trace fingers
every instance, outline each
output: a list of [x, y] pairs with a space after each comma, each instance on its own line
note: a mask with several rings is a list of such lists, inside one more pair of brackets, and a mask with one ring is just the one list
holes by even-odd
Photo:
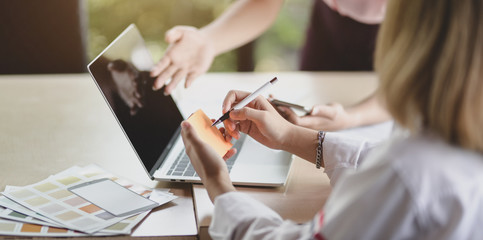
[[156, 66], [151, 69], [150, 76], [153, 77], [157, 77], [153, 84], [153, 90], [158, 90], [162, 88], [165, 83], [165, 82], [170, 75], [166, 76], [168, 74], [165, 74], [166, 70], [170, 65], [171, 61], [169, 57], [165, 56], [160, 60]]
[[[150, 74], [152, 77], [157, 76], [157, 78], [154, 82], [153, 89], [157, 90], [161, 89], [171, 77], [171, 81], [167, 85], [165, 89], [165, 95], [169, 95], [182, 80], [186, 78], [185, 88], [186, 86], [186, 89], [199, 74], [189, 73], [186, 67], [178, 66], [171, 60], [164, 60], [170, 58], [164, 57], [157, 66], [153, 68]], [[168, 63], [168, 65], [165, 64]]]
[[171, 94], [171, 93], [179, 83], [180, 81], [186, 77], [187, 73], [187, 71], [183, 69], [182, 69], [178, 71], [173, 75], [171, 80], [170, 83], [166, 86], [165, 90], [165, 94], [167, 95]]
[[[232, 138], [232, 136], [227, 134], [228, 130], [227, 132], [226, 129], [222, 127], [220, 128], [219, 129], [220, 133], [221, 132], [225, 139], [225, 141], [230, 142], [231, 142]], [[211, 121], [213, 124], [216, 120], [215, 119], [211, 119]]]
[[[290, 108], [282, 106], [277, 107], [277, 108], [281, 113], [284, 118], [290, 122], [296, 125], [304, 127], [316, 129], [320, 126], [325, 126], [327, 121], [327, 118], [323, 116], [317, 115], [313, 115], [299, 116]], [[325, 111], [325, 109], [322, 110]]]
[[[189, 87], [197, 77], [208, 70], [214, 55], [207, 46], [207, 42], [197, 28], [189, 26], [177, 26], [165, 32], [165, 40], [169, 45], [161, 61], [151, 70], [150, 77], [157, 77], [153, 85], [153, 89], [157, 90], [166, 85], [165, 91], [165, 95], [169, 95], [179, 83], [182, 79], [186, 78], [185, 84], [185, 88]], [[171, 77], [172, 81], [170, 83], [166, 84]]]
[[159, 75], [162, 72], [170, 65], [171, 61], [169, 57], [165, 56], [153, 67], [150, 73], [151, 78], [152, 77], [155, 77]]
[[235, 104], [236, 103], [242, 100], [250, 94], [249, 92], [240, 91], [234, 90], [230, 90], [232, 91], [229, 91], [225, 98], [223, 102], [222, 108], [222, 112], [225, 113], [229, 111]]
[[230, 133], [236, 130], [236, 126], [235, 122], [230, 119], [225, 119], [227, 120], [223, 121], [223, 123], [227, 131], [228, 130]]
[[[186, 67], [178, 66], [171, 61], [170, 65], [165, 67], [161, 66], [165, 68], [160, 72], [157, 71], [158, 67], [153, 68], [151, 72], [151, 77], [158, 76], [153, 85], [154, 90], [159, 90], [167, 82], [170, 77], [171, 81], [167, 85], [165, 89], [165, 95], [169, 95], [182, 80], [186, 78], [185, 83], [185, 88], [188, 88], [197, 77], [202, 74], [194, 72], [189, 72]], [[162, 65], [160, 62], [158, 65]], [[168, 62], [167, 60], [163, 62]], [[166, 59], [168, 58], [163, 58]]]
[[228, 119], [223, 122], [223, 123], [225, 127], [225, 133], [226, 136], [230, 136], [230, 140], [232, 137], [239, 140], [240, 136], [238, 125], [233, 122], [232, 120]]
[[238, 149], [233, 148], [229, 150], [223, 157], [223, 159], [226, 161], [227, 160], [236, 154], [237, 150]]
[[272, 104], [264, 97], [263, 96], [259, 96], [253, 100], [248, 106], [252, 106], [253, 108], [258, 109], [272, 111], [276, 111]]
[[[157, 91], [158, 90], [163, 87], [163, 85], [167, 82], [169, 78], [171, 78], [174, 73], [179, 69], [173, 65], [171, 65], [161, 73], [157, 78], [154, 83], [154, 87]], [[165, 95], [167, 95], [166, 89], [165, 91]]]
[[202, 74], [193, 72], [191, 73], [189, 73], [186, 78], [185, 82], [185, 86], [183, 87], [187, 88], [190, 87], [194, 80], [200, 76]]
[[[247, 96], [251, 94], [250, 92], [247, 92], [235, 90], [230, 90], [225, 97], [222, 107], [222, 112], [225, 113], [231, 109], [234, 105], [247, 97]], [[249, 105], [253, 106], [258, 109], [268, 109], [273, 108], [266, 98], [262, 96], [259, 96], [253, 100]]]
[[[264, 127], [268, 122], [267, 117], [268, 119], [269, 114], [275, 114], [275, 110], [267, 100], [263, 96], [259, 96], [250, 103], [245, 107], [241, 109], [232, 111], [230, 114], [230, 118], [223, 122], [228, 133], [230, 135], [236, 139], [240, 139], [240, 129], [242, 128], [246, 131], [250, 129], [251, 123], [249, 123], [254, 121], [255, 125]], [[224, 100], [222, 108], [222, 112], [225, 113], [227, 112], [237, 103], [247, 97], [251, 93], [235, 90], [231, 90], [227, 95]], [[246, 122], [241, 125], [235, 123], [235, 122], [244, 121], [247, 120], [251, 122]]]
[[256, 123], [258, 125], [257, 123], [261, 123], [265, 124], [266, 122], [266, 116], [265, 111], [246, 107], [243, 108], [238, 110], [235, 110], [230, 113], [230, 117], [232, 120], [239, 121], [249, 120]]
[[[226, 132], [225, 128], [221, 127], [220, 129], [219, 127], [219, 130], [222, 134], [224, 137], [225, 141], [230, 142], [231, 142], [232, 138], [232, 136], [227, 134], [227, 130]], [[214, 120], [211, 121], [214, 122]]]
[[[218, 129], [222, 132], [223, 136], [224, 134], [225, 139], [227, 142], [231, 142], [232, 138], [239, 139], [240, 135], [237, 131], [236, 128], [236, 124], [232, 121], [230, 119], [226, 119], [228, 120], [223, 121], [225, 128], [222, 127]], [[212, 122], [215, 122], [214, 118], [213, 120], [212, 118]]]

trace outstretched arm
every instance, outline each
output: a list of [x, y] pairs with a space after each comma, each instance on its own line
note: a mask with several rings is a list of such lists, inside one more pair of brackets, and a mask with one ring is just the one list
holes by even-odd
[[223, 14], [214, 21], [201, 29], [201, 32], [208, 36], [216, 44], [214, 53], [219, 54], [240, 46], [254, 39], [263, 33], [266, 29], [270, 27], [275, 20], [281, 8], [283, 1], [281, 0], [240, 0], [234, 2]]
[[164, 90], [165, 94], [170, 94], [174, 89], [178, 83], [185, 79], [185, 87], [189, 87], [196, 78], [208, 71], [214, 58], [218, 55], [222, 53], [238, 47], [254, 39], [263, 33], [274, 21], [283, 3], [283, 0], [238, 0], [233, 3], [221, 16], [208, 25], [200, 29], [188, 26], [177, 26], [171, 29], [166, 32], [165, 41], [170, 44], [165, 54], [151, 71], [151, 77], [156, 77], [153, 87], [155, 89], [161, 89], [170, 78], [171, 80]]

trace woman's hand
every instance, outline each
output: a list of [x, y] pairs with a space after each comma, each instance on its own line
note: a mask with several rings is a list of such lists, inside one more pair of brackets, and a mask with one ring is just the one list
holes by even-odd
[[379, 123], [393, 119], [387, 111], [378, 96], [374, 93], [362, 101], [352, 106], [346, 108], [338, 103], [331, 103], [324, 105], [315, 105], [309, 115], [299, 117], [291, 109], [284, 107], [277, 107], [277, 110], [289, 121], [297, 125], [317, 130], [333, 131]]
[[281, 106], [276, 107], [283, 117], [293, 124], [312, 129], [318, 130], [331, 131], [335, 131], [345, 129], [351, 127], [354, 120], [351, 116], [341, 104], [337, 103], [330, 103], [325, 105], [317, 105], [313, 107], [310, 113], [304, 116], [300, 116], [296, 114], [293, 110], [287, 107]]
[[196, 28], [188, 26], [176, 26], [166, 32], [165, 40], [169, 45], [165, 54], [157, 64], [151, 71], [151, 77], [157, 77], [153, 86], [154, 89], [161, 89], [170, 78], [171, 80], [164, 90], [166, 95], [170, 94], [181, 80], [185, 79], [185, 88], [189, 87], [196, 78], [202, 74], [208, 71], [215, 56], [215, 52], [211, 41], [201, 31]]
[[181, 134], [186, 150], [186, 152], [190, 159], [192, 165], [205, 186], [212, 201], [219, 195], [231, 191], [235, 191], [229, 176], [229, 173], [225, 161], [236, 153], [236, 149], [231, 149], [225, 154], [224, 159], [217, 154], [212, 147], [207, 144], [200, 139], [195, 130], [188, 122], [185, 121], [181, 123], [182, 129]]
[[[288, 140], [294, 125], [285, 120], [264, 97], [259, 96], [245, 107], [241, 109], [232, 111], [230, 114], [230, 118], [224, 121], [226, 132], [237, 139], [240, 137], [240, 131], [249, 135], [256, 140], [268, 147], [276, 149], [282, 149], [284, 143]], [[223, 113], [225, 113], [235, 105], [249, 95], [251, 93], [231, 90], [227, 95], [223, 103]]]

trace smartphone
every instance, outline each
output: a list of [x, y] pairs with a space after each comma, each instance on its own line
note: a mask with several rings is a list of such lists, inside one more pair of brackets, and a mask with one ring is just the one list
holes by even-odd
[[278, 106], [283, 106], [293, 108], [293, 109], [301, 111], [307, 114], [311, 112], [311, 108], [302, 106], [300, 105], [287, 102], [276, 99], [272, 99], [271, 102], [273, 105]]

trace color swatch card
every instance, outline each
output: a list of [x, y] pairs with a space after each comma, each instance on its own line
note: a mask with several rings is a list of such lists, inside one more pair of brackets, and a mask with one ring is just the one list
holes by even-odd
[[198, 135], [203, 141], [207, 143], [214, 148], [217, 153], [222, 157], [226, 154], [229, 149], [232, 148], [233, 144], [226, 141], [224, 137], [219, 130], [215, 126], [211, 126], [212, 122], [208, 116], [200, 109], [199, 109], [188, 118], [187, 120], [192, 126], [196, 131]]
[[0, 206], [0, 218], [5, 219], [12, 220], [14, 221], [28, 223], [42, 225], [54, 226], [58, 226], [58, 225], [43, 221], [34, 217], [17, 212], [10, 209], [6, 208]]
[[[134, 227], [146, 217], [150, 213], [147, 210], [146, 212], [127, 218], [96, 233], [93, 235], [110, 235], [129, 234]], [[30, 223], [46, 227], [51, 226], [58, 226], [59, 224], [54, 225], [48, 222], [38, 221], [33, 220], [31, 221], [27, 221], [31, 218], [36, 219], [28, 215], [19, 214], [17, 219], [12, 218], [12, 216], [8, 215], [8, 219], [15, 220], [18, 222]], [[159, 194], [150, 195], [148, 192], [144, 193], [144, 196], [149, 196], [152, 200], [157, 202], [161, 205], [170, 201], [178, 198], [168, 191], [169, 192], [162, 192], [163, 199], [160, 200], [158, 196]], [[24, 233], [21, 235], [25, 236], [46, 236], [50, 235], [50, 231], [44, 232], [27, 232], [30, 234]], [[2, 196], [1, 198], [11, 201], [6, 206], [11, 207], [18, 209], [19, 207], [23, 208], [23, 207], [12, 201]], [[9, 232], [1, 232], [0, 230], [0, 235], [15, 235], [15, 233]], [[88, 234], [79, 233], [74, 236], [88, 236]], [[34, 214], [34, 216], [40, 216], [34, 212], [27, 209], [27, 210]], [[69, 231], [66, 236], [72, 236]], [[8, 214], [10, 209], [5, 210]], [[7, 188], [12, 188], [11, 186], [7, 186]], [[156, 188], [153, 192], [157, 192]], [[18, 186], [13, 188], [18, 189]], [[55, 234], [56, 237], [59, 234]]]
[[[54, 221], [39, 214], [24, 207], [9, 199], [4, 196], [0, 196], [0, 208], [3, 209], [0, 214], [0, 217], [17, 221], [43, 225], [52, 226], [61, 226]], [[13, 189], [15, 187], [7, 186], [5, 191], [9, 191], [6, 189]]]
[[0, 219], [0, 235], [17, 236], [42, 237], [70, 237], [85, 236], [89, 235], [85, 234], [66, 229], [40, 225], [27, 223], [23, 223], [9, 220]]
[[114, 216], [91, 204], [67, 190], [66, 186], [68, 186], [76, 182], [83, 180], [75, 175], [70, 177], [61, 179], [50, 178], [40, 182], [40, 183], [24, 187], [20, 190], [11, 192], [4, 193], [5, 196], [30, 209], [45, 216], [70, 229], [88, 233], [92, 233], [105, 228], [118, 222], [123, 219]]
[[123, 217], [118, 217], [74, 194], [68, 190], [68, 188], [82, 183], [102, 178], [109, 178], [124, 187], [140, 195], [149, 196], [152, 191], [139, 185], [132, 184], [126, 180], [120, 179], [109, 173], [94, 165], [83, 168], [74, 167], [46, 179], [38, 183], [2, 193], [8, 198], [38, 214], [44, 216], [62, 226], [69, 229], [91, 234], [100, 231], [99, 233], [120, 234], [129, 234], [132, 228], [144, 218], [149, 212], [149, 210], [140, 214]]
[[[41, 221], [31, 221], [33, 222], [26, 221], [22, 218], [28, 218], [29, 216], [24, 215], [18, 218], [19, 221], [13, 221], [16, 219], [0, 219], [0, 235], [22, 236], [39, 237], [66, 237], [85, 236], [89, 236], [89, 234], [73, 231], [60, 227], [45, 225], [49, 223]], [[125, 234], [129, 234], [133, 228], [149, 214], [149, 210], [145, 212], [125, 219], [100, 231], [93, 234], [95, 236], [104, 236]]]
[[[0, 196], [0, 206], [4, 206], [7, 208], [0, 207], [4, 211], [0, 211], [0, 217], [7, 216], [8, 219], [20, 222], [29, 223], [43, 226], [43, 229], [47, 229], [46, 227], [51, 226], [58, 227], [60, 224], [51, 224], [53, 221], [20, 205], [3, 196]], [[127, 218], [96, 233], [93, 235], [110, 235], [129, 234], [133, 228], [149, 214], [149, 211]], [[153, 191], [147, 190], [144, 188], [139, 188], [137, 192], [142, 192], [143, 196], [149, 196], [150, 199], [157, 202], [160, 206], [177, 198], [176, 196], [169, 192], [169, 189], [153, 189]], [[28, 232], [20, 234], [23, 236], [50, 236], [52, 229], [51, 231], [35, 232]], [[71, 234], [74, 232], [65, 232], [61, 235], [59, 235], [60, 230], [56, 230], [54, 236], [88, 236], [88, 234], [79, 233]], [[6, 186], [5, 191], [9, 192], [10, 191], [20, 190], [21, 187]], [[16, 235], [15, 232], [0, 232], [0, 235]], [[12, 209], [18, 209], [23, 213], [12, 214]], [[47, 219], [47, 221], [42, 221], [36, 218]], [[19, 231], [23, 229], [22, 227], [16, 227]], [[18, 225], [19, 223], [13, 223]], [[40, 229], [39, 227], [34, 229]], [[32, 221], [28, 220], [32, 219]]]

